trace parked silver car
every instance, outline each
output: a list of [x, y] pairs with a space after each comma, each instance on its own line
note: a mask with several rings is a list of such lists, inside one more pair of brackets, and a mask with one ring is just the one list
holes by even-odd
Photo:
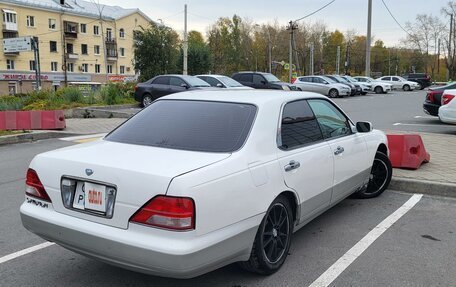
[[297, 78], [293, 84], [298, 91], [305, 91], [314, 92], [333, 98], [346, 96], [350, 96], [351, 92], [351, 88], [346, 85], [338, 83], [331, 79], [327, 77], [323, 76], [303, 76]]

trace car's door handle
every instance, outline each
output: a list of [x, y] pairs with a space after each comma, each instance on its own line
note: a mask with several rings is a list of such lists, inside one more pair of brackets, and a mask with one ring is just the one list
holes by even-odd
[[288, 164], [284, 167], [286, 172], [296, 169], [300, 167], [300, 163], [297, 161], [292, 160], [292, 161], [288, 162], [290, 163]]
[[344, 152], [344, 148], [340, 146], [338, 146], [334, 152], [334, 155], [338, 155]]

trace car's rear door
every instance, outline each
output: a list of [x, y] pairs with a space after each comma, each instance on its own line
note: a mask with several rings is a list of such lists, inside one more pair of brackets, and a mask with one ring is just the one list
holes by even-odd
[[170, 77], [168, 76], [160, 76], [153, 80], [150, 91], [150, 92], [155, 100], [156, 99], [166, 95], [169, 93], [169, 83]]
[[234, 79], [241, 83], [242, 84], [250, 87], [255, 88], [255, 87], [253, 83], [253, 75], [250, 73], [241, 73], [236, 75], [235, 75]]
[[332, 190], [334, 161], [330, 146], [324, 140], [317, 121], [306, 100], [300, 100], [287, 103], [282, 109], [280, 130], [278, 136], [278, 160], [284, 179], [286, 185], [297, 193], [299, 197], [301, 220], [306, 220], [325, 208], [329, 207]]
[[336, 203], [367, 183], [369, 176], [372, 163], [367, 154], [367, 145], [362, 134], [353, 132], [348, 118], [330, 101], [323, 99], [313, 99], [308, 101], [321, 129], [325, 141], [329, 144], [334, 161], [334, 173], [333, 192], [331, 200], [331, 204]]

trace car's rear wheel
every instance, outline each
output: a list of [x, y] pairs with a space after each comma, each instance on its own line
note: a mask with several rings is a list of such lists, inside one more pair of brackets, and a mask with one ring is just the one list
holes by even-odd
[[389, 184], [391, 180], [392, 174], [392, 168], [391, 163], [387, 155], [381, 152], [377, 152], [371, 169], [370, 177], [369, 182], [367, 188], [355, 194], [360, 198], [372, 198], [378, 196], [385, 191]]
[[380, 86], [376, 86], [374, 90], [375, 93], [378, 94], [379, 94], [383, 93], [383, 88]]
[[291, 242], [293, 222], [292, 210], [289, 202], [285, 196], [279, 196], [274, 201], [269, 208], [258, 229], [252, 249], [250, 257], [248, 261], [239, 263], [242, 268], [248, 271], [265, 275], [268, 275], [273, 273], [280, 269], [287, 257]]
[[424, 88], [424, 86], [420, 83], [416, 83], [418, 84], [418, 88], [416, 89], [423, 90]]
[[143, 107], [146, 107], [150, 105], [153, 101], [152, 96], [149, 94], [144, 94], [142, 100], [141, 104], [142, 104]]
[[403, 90], [406, 91], [410, 91], [410, 86], [407, 84], [403, 86]]
[[331, 89], [329, 92], [329, 97], [332, 98], [337, 98], [339, 95], [339, 93], [337, 89]]

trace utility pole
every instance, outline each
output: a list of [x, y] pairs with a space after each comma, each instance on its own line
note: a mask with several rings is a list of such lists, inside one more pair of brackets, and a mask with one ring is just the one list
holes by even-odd
[[32, 46], [34, 51], [35, 71], [35, 77], [36, 87], [38, 91], [41, 90], [41, 78], [40, 61], [39, 46], [39, 42], [38, 37], [32, 37]]
[[298, 26], [296, 25], [298, 24], [290, 20], [289, 25], [288, 27], [287, 25], [287, 30], [291, 31], [290, 32], [289, 54], [289, 81], [291, 84], [292, 80], [292, 73], [293, 67], [292, 63], [293, 59], [293, 44], [294, 30], [296, 30]]
[[366, 48], [366, 65], [365, 76], [370, 77], [370, 64], [371, 44], [371, 32], [372, 12], [372, 0], [368, 0], [368, 14], [367, 29]]
[[345, 73], [347, 76], [348, 72], [348, 68], [350, 63], [350, 41], [347, 41], [346, 51], [344, 67], [345, 67]]
[[187, 25], [187, 4], [185, 4], [184, 7], [184, 34], [183, 53], [183, 75], [187, 75], [188, 73], [188, 44]]
[[440, 69], [440, 44], [441, 46], [440, 37], [438, 40], [438, 45], [437, 60], [437, 72], [439, 75]]
[[311, 43], [310, 48], [310, 70], [309, 68], [310, 75], [314, 75], [314, 43]]
[[[452, 62], [453, 61], [452, 44], [453, 30], [453, 26], [454, 16], [452, 12], [450, 15], [450, 24], [449, 35], [448, 52], [448, 56], [447, 64], [449, 63], [448, 62]], [[447, 82], [449, 80], [450, 72], [448, 68], [447, 69], [447, 74], [446, 78]], [[452, 65], [447, 65], [449, 66], [452, 67]]]
[[336, 59], [336, 74], [340, 74], [340, 46], [337, 46]]
[[269, 73], [272, 73], [272, 44], [270, 34], [269, 27], [269, 25], [267, 29], [268, 33], [268, 63]]
[[391, 65], [390, 52], [390, 48], [388, 48], [388, 75], [391, 75]]

